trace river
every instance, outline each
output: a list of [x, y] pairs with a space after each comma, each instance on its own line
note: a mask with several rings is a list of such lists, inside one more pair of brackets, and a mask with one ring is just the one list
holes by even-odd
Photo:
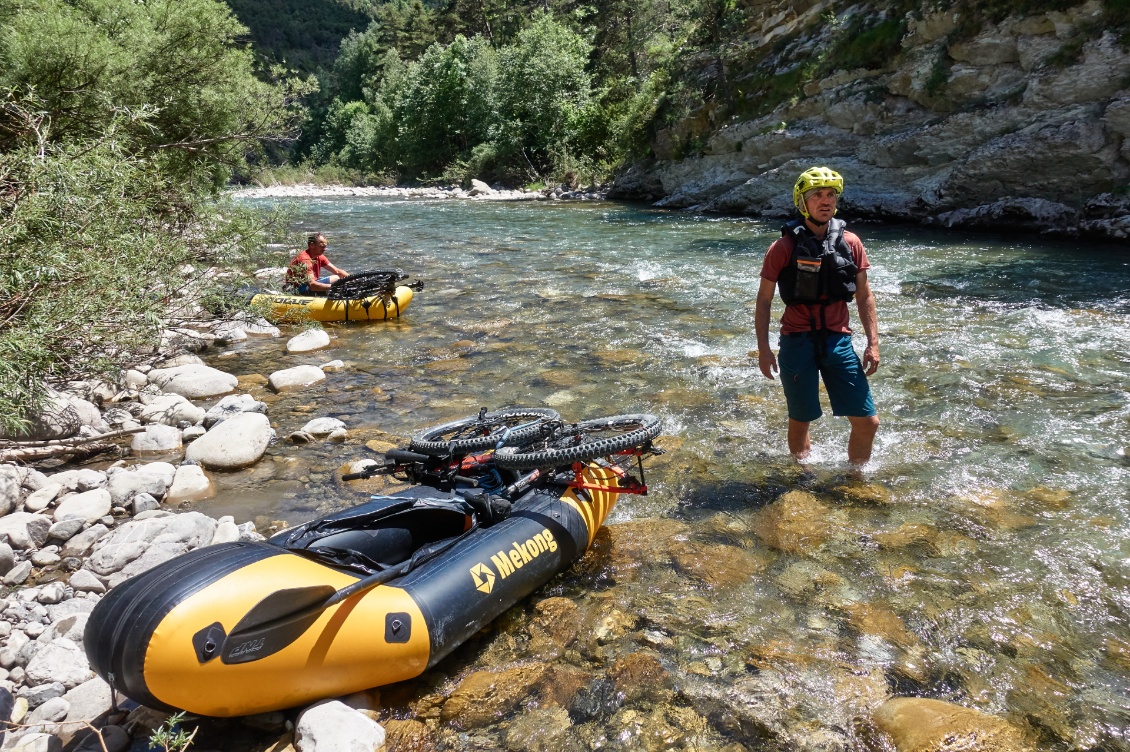
[[[220, 494], [202, 509], [260, 523], [296, 522], [364, 499], [334, 479], [342, 463], [372, 455], [362, 442], [383, 432], [401, 438], [429, 424], [508, 405], [552, 406], [569, 420], [645, 411], [663, 418], [665, 455], [650, 462], [649, 495], [623, 497], [590, 555], [419, 680], [385, 692], [391, 717], [426, 719], [427, 697], [447, 694], [468, 671], [549, 662], [581, 687], [558, 707], [534, 690], [475, 729], [431, 722], [438, 748], [662, 749], [666, 748], [869, 749], [867, 714], [887, 696], [911, 695], [941, 699], [1007, 718], [1047, 750], [1130, 749], [1130, 293], [1130, 255], [1125, 248], [855, 224], [869, 251], [880, 325], [882, 366], [871, 382], [882, 421], [873, 459], [860, 479], [845, 466], [846, 420], [814, 422], [812, 459], [801, 468], [785, 452], [785, 413], [779, 383], [765, 379], [756, 367], [752, 304], [764, 249], [780, 233], [774, 221], [711, 217], [606, 203], [501, 202], [378, 198], [309, 198], [293, 204], [302, 231], [324, 231], [333, 262], [350, 270], [398, 267], [427, 283], [399, 321], [333, 327], [329, 350], [285, 357], [279, 341], [251, 340], [210, 356], [210, 364], [241, 375], [338, 358], [348, 365], [308, 391], [266, 397], [280, 437], [325, 414], [345, 420], [352, 438], [343, 445], [277, 443], [259, 466], [219, 478]], [[575, 601], [577, 633], [562, 650], [540, 651], [528, 625], [549, 595]], [[633, 690], [618, 684], [637, 653], [658, 663]]]

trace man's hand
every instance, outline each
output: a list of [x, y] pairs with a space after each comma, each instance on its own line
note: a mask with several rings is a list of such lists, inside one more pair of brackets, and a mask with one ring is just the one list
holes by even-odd
[[880, 359], [878, 345], [868, 344], [865, 349], [862, 361], [865, 372], [865, 375], [869, 376], [875, 373], [879, 367]]
[[758, 361], [759, 367], [764, 376], [770, 379], [774, 379], [774, 372], [779, 373], [779, 368], [777, 360], [771, 349], [767, 348], [759, 348], [758, 353]]

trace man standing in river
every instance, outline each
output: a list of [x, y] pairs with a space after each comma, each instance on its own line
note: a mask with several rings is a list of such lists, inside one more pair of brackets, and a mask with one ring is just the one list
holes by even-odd
[[[857, 466], [868, 462], [879, 423], [867, 379], [879, 366], [878, 328], [875, 304], [866, 273], [870, 267], [863, 244], [856, 234], [844, 230], [845, 222], [833, 218], [843, 186], [842, 176], [826, 167], [812, 167], [800, 175], [793, 189], [793, 201], [802, 217], [783, 225], [782, 236], [770, 246], [763, 263], [755, 310], [759, 368], [768, 379], [779, 371], [788, 407], [788, 447], [796, 460], [804, 460], [810, 452], [809, 424], [822, 416], [818, 395], [818, 375], [822, 378], [835, 416], [848, 416], [851, 426], [848, 444], [848, 461]], [[769, 324], [775, 288], [779, 288], [786, 307], [782, 316], [779, 361], [769, 346]], [[848, 305], [854, 296], [867, 341], [862, 362], [852, 347]]]

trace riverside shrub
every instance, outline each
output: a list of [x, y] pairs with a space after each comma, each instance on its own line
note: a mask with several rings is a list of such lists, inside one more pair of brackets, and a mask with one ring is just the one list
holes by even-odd
[[235, 267], [256, 253], [269, 222], [216, 200], [219, 189], [262, 141], [286, 138], [297, 120], [299, 97], [310, 89], [299, 81], [265, 82], [255, 77], [250, 53], [236, 41], [246, 30], [215, 0], [99, 0], [75, 4], [50, 0], [21, 0], [18, 13], [0, 13], [0, 272], [0, 432], [16, 436], [43, 397], [46, 384], [92, 375], [109, 376], [155, 350], [166, 320], [194, 315], [187, 302], [214, 283], [206, 272], [216, 262]]

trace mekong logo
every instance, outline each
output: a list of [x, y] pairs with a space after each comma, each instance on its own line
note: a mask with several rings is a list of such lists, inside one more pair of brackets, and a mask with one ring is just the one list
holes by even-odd
[[512, 542], [509, 549], [499, 551], [489, 558], [494, 565], [494, 571], [484, 562], [480, 562], [471, 568], [470, 572], [475, 588], [486, 594], [491, 593], [496, 578], [505, 579], [516, 571], [546, 552], [554, 552], [558, 550], [558, 545], [551, 531], [547, 528], [522, 542]]
[[471, 568], [470, 572], [476, 589], [488, 595], [492, 590], [496, 577], [493, 571], [487, 566], [480, 562]]

